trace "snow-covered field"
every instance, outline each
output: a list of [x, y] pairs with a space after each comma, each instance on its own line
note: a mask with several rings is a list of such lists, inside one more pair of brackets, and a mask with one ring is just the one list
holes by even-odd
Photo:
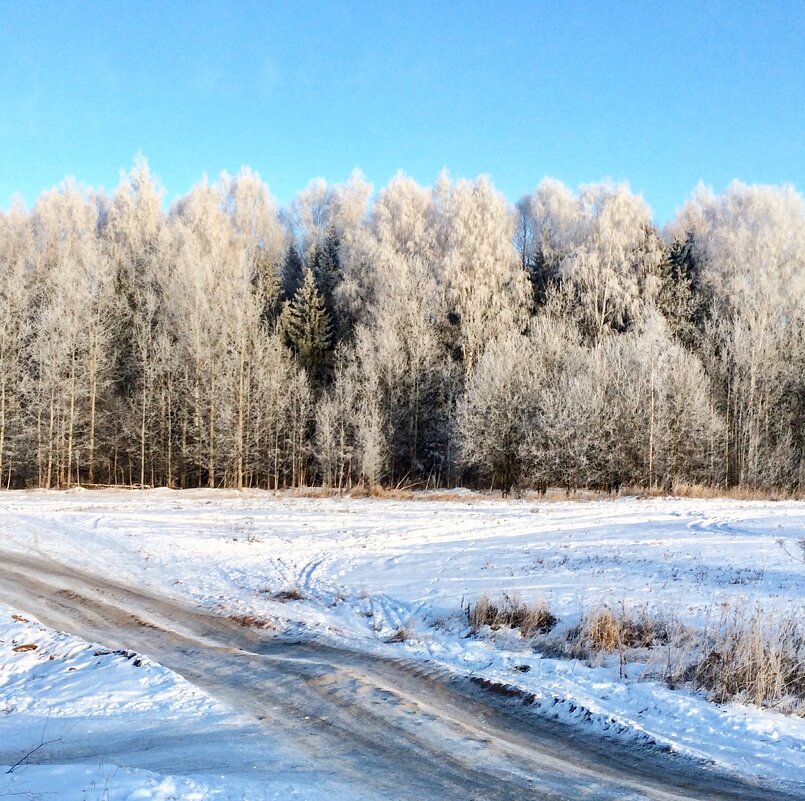
[[[0, 496], [1, 550], [46, 554], [68, 564], [231, 615], [250, 615], [280, 631], [431, 664], [516, 687], [534, 696], [533, 713], [556, 716], [604, 736], [655, 742], [736, 773], [760, 777], [770, 786], [798, 787], [805, 798], [805, 719], [737, 704], [717, 705], [687, 689], [672, 690], [646, 676], [652, 665], [629, 665], [623, 680], [615, 659], [589, 663], [545, 657], [519, 635], [470, 637], [462, 606], [484, 593], [518, 592], [524, 600], [545, 600], [564, 626], [574, 625], [584, 607], [603, 603], [662, 613], [701, 627], [728, 608], [761, 607], [786, 614], [805, 606], [805, 565], [797, 558], [805, 531], [805, 504], [794, 502], [741, 502], [729, 500], [627, 499], [573, 502], [497, 501], [456, 494], [452, 500], [393, 501], [275, 497], [264, 492], [142, 491], [10, 493]], [[31, 759], [0, 778], [0, 797], [25, 792], [31, 797], [121, 799], [222, 798], [350, 798], [349, 791], [323, 780], [299, 753], [272, 761], [285, 767], [235, 775], [216, 765], [204, 732], [227, 728], [234, 741], [253, 724], [150, 659], [112, 651], [45, 628], [23, 610], [0, 606], [0, 755], [9, 763], [45, 742]], [[98, 739], [83, 745], [86, 759], [58, 762], [77, 719], [90, 719]], [[194, 749], [198, 770], [171, 770]], [[240, 763], [250, 761], [248, 738], [242, 738]], [[301, 601], [275, 597], [288, 589], [300, 592]], [[164, 756], [171, 748], [183, 750], [175, 759]], [[152, 738], [151, 754], [138, 731]]]

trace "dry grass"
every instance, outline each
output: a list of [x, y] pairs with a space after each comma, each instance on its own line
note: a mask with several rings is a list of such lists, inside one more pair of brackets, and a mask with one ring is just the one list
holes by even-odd
[[551, 613], [546, 603], [539, 601], [530, 606], [521, 600], [516, 593], [511, 595], [504, 593], [499, 600], [493, 601], [486, 595], [482, 595], [478, 598], [474, 607], [468, 604], [466, 609], [467, 619], [472, 630], [476, 632], [485, 626], [495, 630], [503, 628], [518, 629], [523, 637], [531, 637], [548, 632], [555, 627], [559, 619]]
[[[545, 494], [534, 488], [524, 488], [517, 494], [519, 499], [541, 503], [562, 502], [572, 499], [578, 501], [612, 500], [625, 496], [644, 498], [669, 496], [699, 499], [776, 500], [805, 499], [805, 493], [787, 491], [783, 489], [764, 489], [744, 487], [724, 487], [676, 482], [669, 488], [636, 486], [623, 486], [616, 492], [580, 488], [569, 491], [558, 487], [548, 487]], [[369, 488], [361, 483], [348, 488], [302, 487], [280, 491], [280, 493], [302, 498], [329, 498], [346, 496], [356, 499], [372, 498], [380, 500], [454, 502], [464, 502], [481, 499], [502, 498], [501, 491], [475, 490], [459, 493], [446, 490], [428, 490], [416, 486], [394, 487], [384, 487], [379, 485]]]
[[594, 654], [652, 647], [656, 645], [664, 645], [669, 642], [671, 625], [665, 618], [650, 614], [645, 607], [636, 610], [628, 610], [624, 604], [617, 610], [605, 604], [585, 609], [582, 615], [579, 624], [567, 632], [566, 638], [571, 653], [575, 656], [587, 658]]
[[412, 638], [412, 632], [406, 627], [404, 626], [399, 628], [390, 636], [384, 641], [387, 643], [399, 643], [407, 641]]
[[370, 498], [380, 500], [415, 501], [465, 502], [469, 500], [475, 500], [489, 497], [489, 493], [477, 491], [457, 493], [446, 490], [427, 490], [408, 487], [384, 487], [376, 485], [370, 489], [362, 485], [356, 485], [346, 492], [349, 497], [357, 499]]
[[471, 500], [487, 499], [489, 496], [483, 493], [474, 491], [470, 493], [454, 493], [447, 491], [420, 491], [411, 493], [411, 499], [416, 501], [431, 502], [464, 502]]
[[269, 628], [273, 625], [268, 621], [253, 615], [243, 614], [241, 615], [230, 615], [229, 620], [244, 628]]
[[282, 489], [278, 491], [272, 491], [274, 494], [287, 495], [300, 498], [328, 498], [337, 497], [342, 494], [335, 488], [331, 488], [320, 486], [302, 486], [289, 489]]
[[788, 492], [782, 489], [762, 489], [743, 487], [733, 487], [727, 488], [681, 482], [675, 482], [671, 490], [670, 494], [676, 497], [697, 498], [723, 498], [735, 500], [777, 500], [800, 499], [804, 497], [802, 493], [796, 493]]
[[269, 595], [273, 601], [274, 600], [284, 602], [305, 600], [305, 597], [300, 590], [295, 587], [289, 587], [278, 591], [274, 591], [269, 588], [265, 588], [258, 591], [263, 595]]
[[708, 690], [713, 700], [723, 702], [733, 699], [805, 715], [805, 626], [802, 621], [802, 610], [796, 610], [783, 617], [770, 615], [757, 606], [751, 613], [744, 611], [725, 612], [719, 624], [712, 631], [704, 632], [700, 652], [704, 655], [684, 671], [683, 677], [696, 687]]
[[[520, 488], [516, 498], [543, 503], [568, 500], [581, 501], [610, 500], [623, 496], [650, 497], [722, 498], [738, 500], [776, 500], [805, 499], [805, 491], [791, 491], [780, 488], [765, 489], [742, 487], [724, 487], [676, 482], [670, 489], [657, 487], [651, 488], [638, 485], [622, 486], [615, 493], [600, 489], [548, 487], [544, 493], [537, 488]], [[427, 490], [421, 485], [386, 487], [376, 485], [369, 489], [361, 483], [341, 489], [314, 485], [264, 490], [275, 496], [322, 499], [342, 497], [421, 501], [460, 502], [477, 499], [502, 498], [500, 490], [476, 489], [461, 494], [444, 489]], [[82, 489], [104, 489], [127, 490], [152, 489], [150, 485], [115, 484], [111, 485], [81, 484]]]
[[692, 628], [671, 617], [651, 613], [645, 606], [629, 609], [625, 603], [615, 607], [601, 604], [584, 609], [576, 626], [549, 635], [559, 621], [542, 602], [529, 606], [516, 595], [503, 594], [498, 601], [481, 594], [474, 606], [468, 603], [465, 610], [470, 627], [476, 633], [485, 627], [493, 629], [519, 629], [523, 636], [535, 638], [535, 645], [544, 656], [599, 661], [617, 655], [621, 676], [625, 678], [627, 664], [640, 664], [640, 677], [665, 680], [672, 688], [682, 683], [706, 691], [715, 702], [738, 701], [805, 717], [805, 608], [800, 607], [784, 614], [763, 610], [725, 609], [718, 624], [701, 629]]
[[621, 640], [620, 635], [621, 626], [616, 616], [608, 606], [603, 606], [593, 610], [589, 610], [583, 614], [578, 626], [568, 632], [567, 638], [572, 647], [579, 655], [587, 655], [594, 652], [611, 652], [616, 650]]

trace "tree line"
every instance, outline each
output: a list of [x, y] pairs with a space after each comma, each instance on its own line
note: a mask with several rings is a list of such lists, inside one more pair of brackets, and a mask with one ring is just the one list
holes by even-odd
[[359, 172], [339, 186], [316, 180], [280, 209], [259, 177], [250, 170], [200, 183], [165, 211], [160, 187], [140, 158], [111, 195], [66, 183], [41, 195], [29, 211], [19, 201], [0, 215], [0, 483], [3, 487], [94, 485], [285, 487], [318, 484], [341, 489], [364, 485], [603, 488], [631, 485], [672, 489], [679, 482], [795, 491], [805, 489], [805, 202], [793, 188], [732, 184], [720, 196], [699, 187], [663, 231], [656, 227], [646, 203], [623, 184], [597, 183], [574, 190], [547, 178], [512, 208], [487, 178], [453, 181], [445, 173], [427, 188], [400, 174], [375, 195]]

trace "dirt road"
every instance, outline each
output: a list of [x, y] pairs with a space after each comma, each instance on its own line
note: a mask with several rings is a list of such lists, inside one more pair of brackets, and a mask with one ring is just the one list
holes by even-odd
[[[790, 801], [801, 796], [743, 783], [689, 761], [647, 748], [614, 744], [540, 717], [514, 701], [433, 666], [378, 658], [309, 641], [291, 642], [267, 630], [190, 607], [178, 600], [162, 597], [57, 563], [45, 555], [0, 552], [0, 600], [39, 618], [46, 625], [113, 648], [128, 648], [146, 654], [242, 713], [251, 723], [240, 732], [221, 733], [218, 768], [222, 773], [253, 770], [254, 746], [245, 758], [223, 738], [243, 737], [259, 750], [260, 739], [289, 741], [328, 774], [355, 787], [355, 798], [408, 800], [483, 801], [576, 801], [583, 799], [618, 801], [697, 799], [701, 801]], [[139, 763], [156, 771], [179, 775], [202, 771], [175, 743], [151, 742], [147, 753], [138, 753]], [[93, 748], [128, 750], [119, 743], [96, 743], [90, 736], [73, 738], [81, 745], [59, 751], [61, 762], [99, 756]], [[0, 746], [0, 765], [10, 760]], [[112, 761], [116, 755], [107, 750], [103, 756]]]

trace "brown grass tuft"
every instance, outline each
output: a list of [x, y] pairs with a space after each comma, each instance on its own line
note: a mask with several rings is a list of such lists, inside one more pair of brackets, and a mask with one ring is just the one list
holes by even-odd
[[701, 659], [686, 669], [683, 677], [696, 687], [708, 690], [713, 700], [720, 702], [735, 699], [752, 703], [758, 706], [775, 707], [805, 715], [805, 629], [799, 610], [782, 617], [770, 615], [757, 606], [751, 613], [735, 611], [724, 616], [715, 630], [705, 634], [705, 642]]
[[411, 639], [412, 633], [407, 627], [404, 626], [399, 628], [390, 636], [384, 641], [387, 643], [399, 643], [407, 641]]
[[511, 595], [504, 593], [499, 600], [493, 601], [485, 594], [478, 598], [474, 607], [468, 604], [466, 614], [470, 626], [475, 633], [486, 625], [494, 630], [502, 628], [518, 629], [523, 637], [530, 637], [549, 632], [558, 623], [558, 618], [551, 613], [546, 603], [539, 601], [530, 606], [521, 600], [516, 593]]
[[299, 601], [304, 600], [304, 596], [301, 591], [294, 587], [292, 587], [279, 591], [272, 596], [276, 600], [284, 602], [291, 601]]
[[229, 620], [244, 628], [269, 628], [272, 624], [268, 621], [253, 615], [244, 614], [240, 615], [230, 615]]
[[573, 656], [581, 658], [588, 658], [593, 655], [603, 653], [623, 652], [627, 649], [638, 649], [668, 644], [670, 636], [670, 624], [663, 618], [650, 614], [644, 607], [636, 611], [626, 609], [625, 603], [618, 611], [605, 604], [586, 609], [582, 614], [578, 625], [567, 632], [566, 639], [569, 653]]

